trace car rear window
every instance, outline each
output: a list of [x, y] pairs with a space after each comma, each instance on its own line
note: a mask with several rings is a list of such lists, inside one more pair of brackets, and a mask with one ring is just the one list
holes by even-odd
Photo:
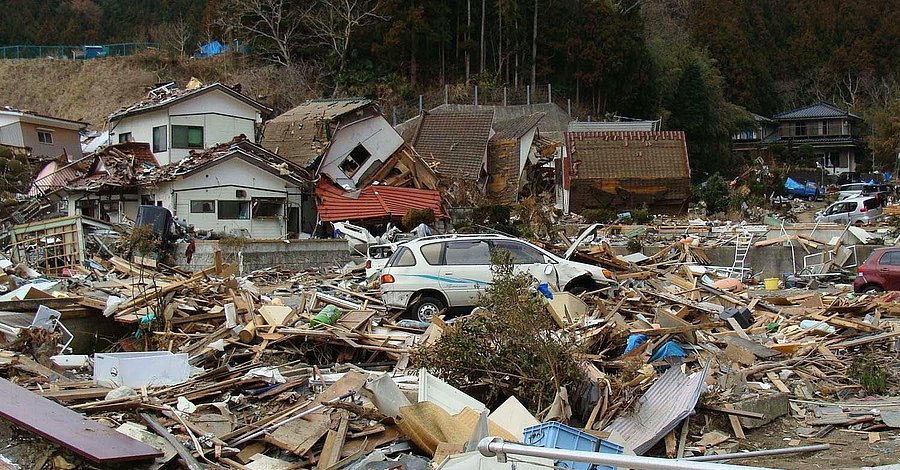
[[411, 250], [406, 247], [400, 247], [388, 261], [387, 266], [392, 267], [408, 267], [415, 266], [416, 262], [415, 257]]
[[437, 265], [441, 264], [442, 243], [433, 243], [431, 244], [423, 245], [420, 249], [420, 251], [427, 263], [431, 265]]
[[874, 209], [880, 207], [881, 207], [881, 203], [879, 199], [877, 198], [870, 198], [872, 199], [867, 199], [863, 201], [864, 206], [868, 209]]

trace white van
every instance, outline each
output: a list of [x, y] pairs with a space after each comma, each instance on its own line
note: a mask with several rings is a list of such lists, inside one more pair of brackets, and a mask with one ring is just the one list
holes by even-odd
[[495, 250], [508, 250], [514, 258], [517, 272], [527, 272], [538, 280], [574, 293], [597, 290], [610, 294], [618, 287], [610, 271], [596, 266], [566, 260], [520, 239], [495, 234], [475, 234], [471, 235], [444, 235], [419, 238], [399, 246], [382, 270], [380, 290], [382, 298], [388, 308], [405, 310], [405, 317], [421, 321], [429, 321], [432, 316], [447, 307], [470, 307], [475, 305], [484, 289], [492, 283], [491, 252]]

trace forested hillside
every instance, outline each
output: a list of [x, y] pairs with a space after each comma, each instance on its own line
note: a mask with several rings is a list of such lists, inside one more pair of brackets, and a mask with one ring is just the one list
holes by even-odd
[[874, 134], [870, 143], [881, 159], [889, 160], [899, 144], [900, 50], [900, 1], [887, 0], [475, 0], [161, 0], [137, 2], [117, 0], [10, 0], [0, 3], [0, 44], [76, 44], [150, 40], [162, 43], [165, 53], [186, 56], [200, 43], [215, 38], [249, 43], [257, 60], [282, 66], [311, 79], [319, 94], [359, 94], [410, 98], [446, 83], [477, 83], [484, 89], [552, 83], [555, 95], [569, 97], [582, 112], [595, 116], [615, 113], [632, 117], [663, 118], [666, 127], [687, 129], [697, 170], [703, 172], [721, 165], [730, 133], [747, 121], [747, 111], [768, 115], [817, 100], [832, 101], [865, 117]]

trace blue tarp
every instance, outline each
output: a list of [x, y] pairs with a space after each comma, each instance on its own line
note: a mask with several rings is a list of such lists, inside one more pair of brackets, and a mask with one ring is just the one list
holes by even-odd
[[224, 53], [229, 51], [229, 46], [223, 44], [217, 40], [214, 40], [206, 44], [200, 45], [200, 52], [194, 56], [200, 58], [212, 56]]
[[785, 182], [784, 187], [787, 189], [798, 189], [806, 187], [789, 177], [788, 177]]

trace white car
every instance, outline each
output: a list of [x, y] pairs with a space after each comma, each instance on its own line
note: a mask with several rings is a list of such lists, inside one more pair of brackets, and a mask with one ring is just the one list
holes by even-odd
[[366, 279], [371, 279], [378, 275], [396, 249], [397, 244], [393, 243], [387, 243], [389, 244], [373, 245], [369, 246], [365, 265]]
[[816, 214], [816, 223], [831, 223], [861, 225], [867, 225], [876, 223], [884, 219], [883, 209], [880, 201], [877, 197], [871, 196], [864, 196], [840, 200], [831, 204], [828, 208]]
[[419, 238], [399, 246], [382, 270], [380, 287], [382, 299], [388, 308], [404, 310], [406, 318], [428, 322], [432, 316], [447, 307], [475, 307], [480, 295], [492, 281], [491, 252], [495, 250], [508, 250], [514, 258], [517, 272], [527, 272], [540, 281], [573, 293], [578, 293], [590, 290], [602, 290], [609, 294], [619, 287], [610, 271], [596, 266], [567, 260], [520, 239], [495, 234], [444, 235]]

